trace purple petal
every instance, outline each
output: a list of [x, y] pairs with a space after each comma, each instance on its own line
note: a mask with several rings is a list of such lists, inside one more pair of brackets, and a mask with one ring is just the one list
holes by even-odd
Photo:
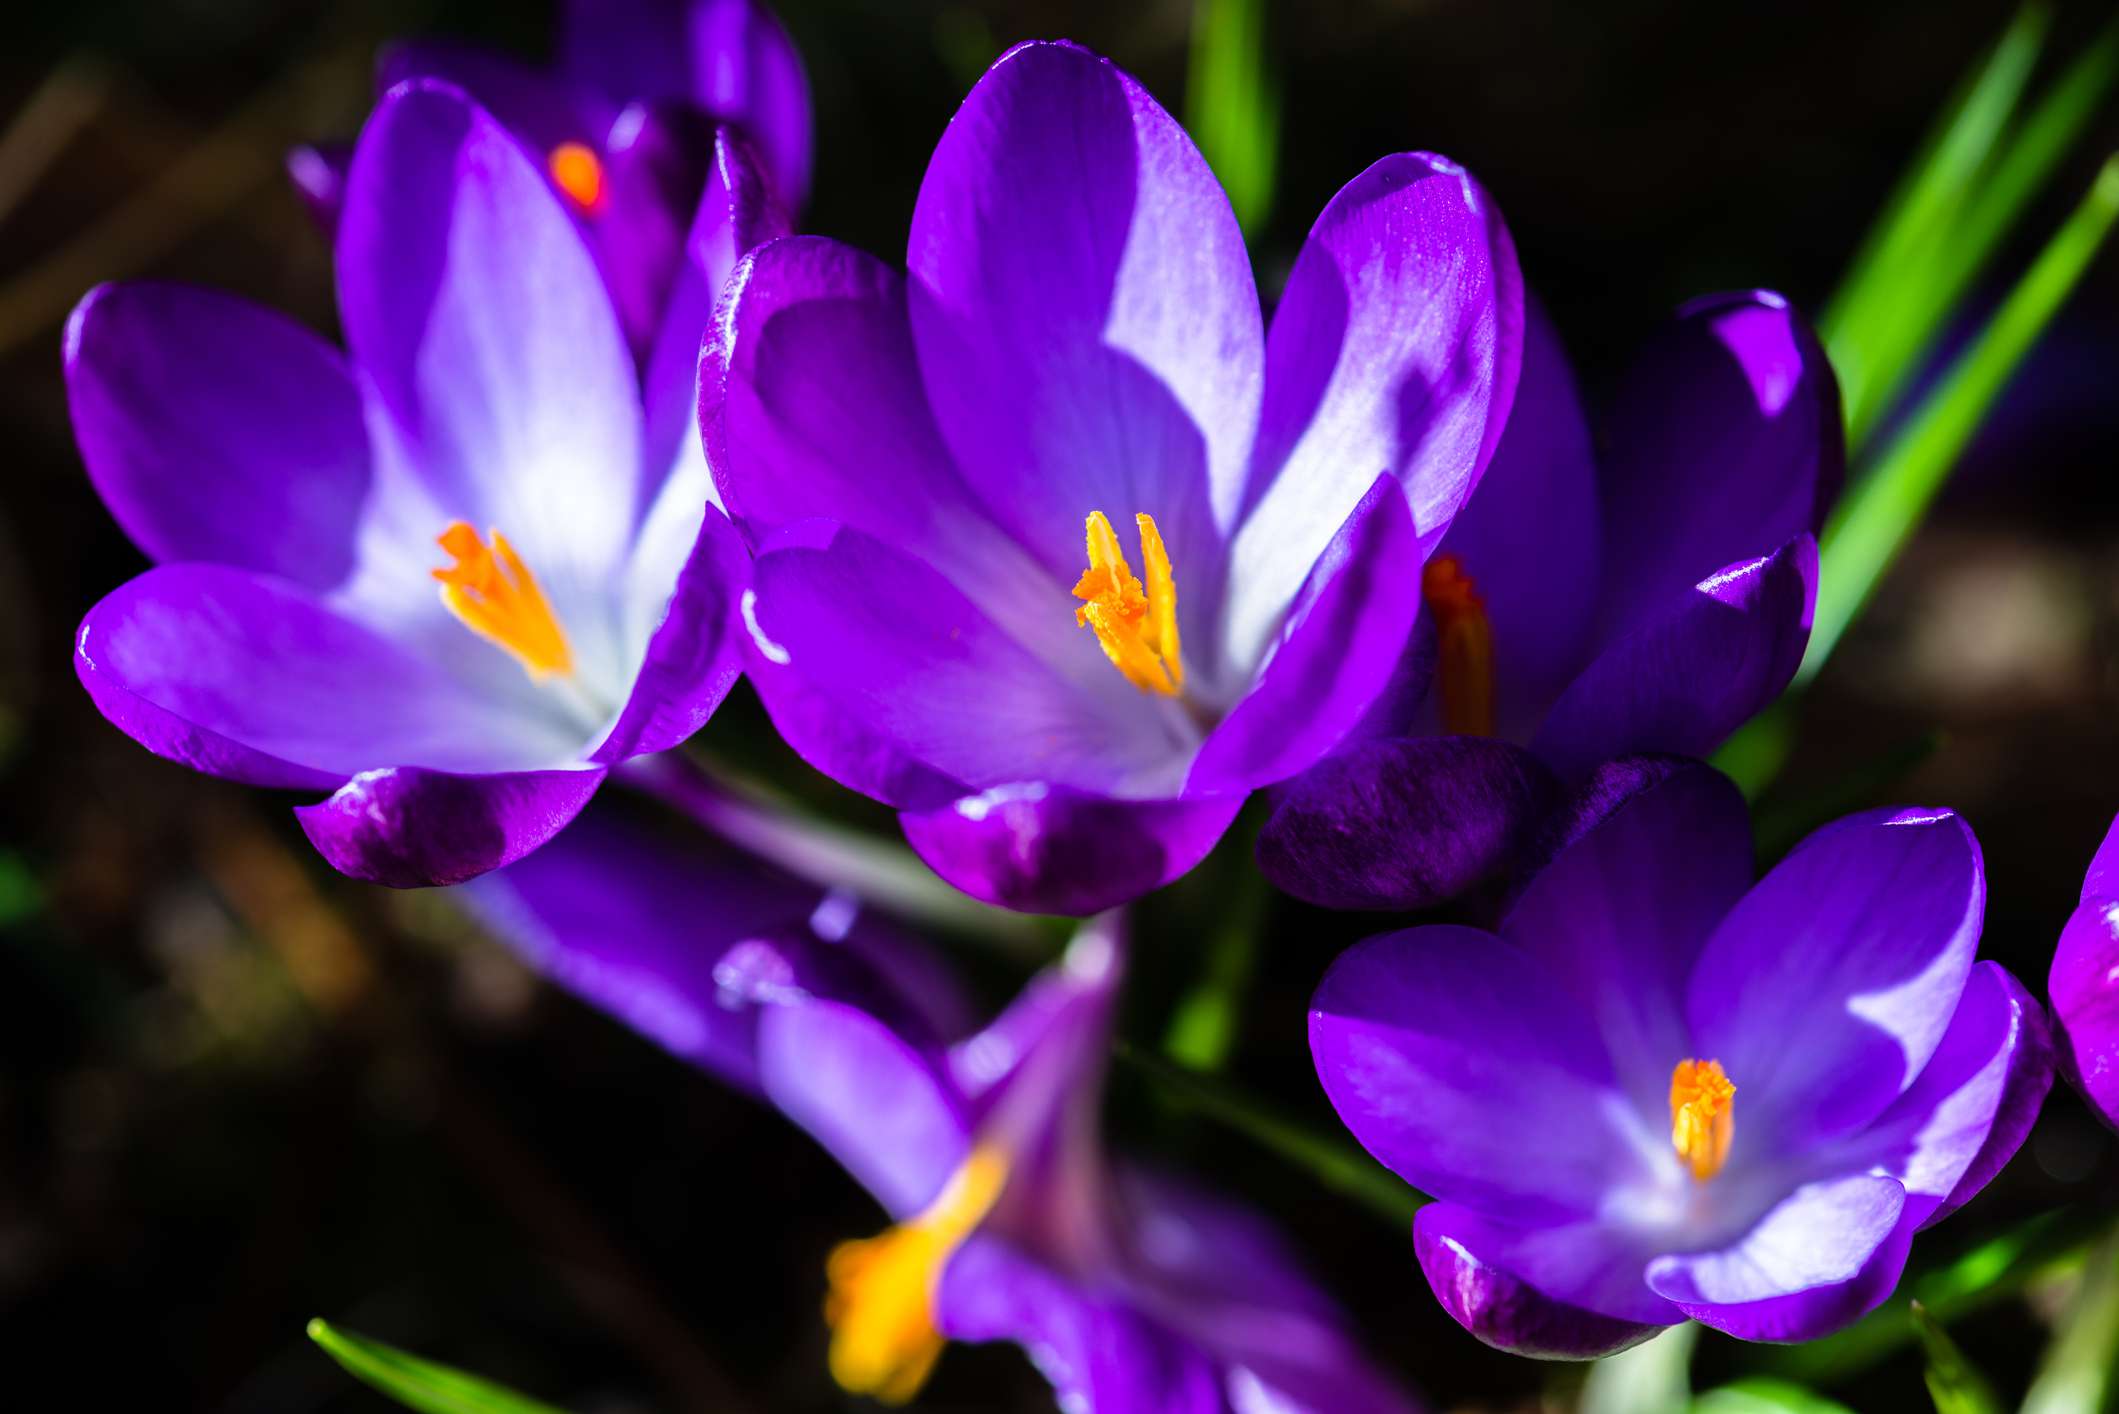
[[1962, 995], [1981, 926], [1985, 889], [1979, 849], [1968, 827], [1948, 810], [1878, 810], [1846, 818], [1809, 836], [1735, 907], [1701, 953], [1690, 978], [1686, 1005], [1696, 1055], [1718, 1059], [1741, 1095], [1734, 1156], [1800, 1152], [1818, 1137], [1851, 1132], [1875, 1118], [1915, 1080], [1941, 1042]]
[[811, 166], [811, 120], [808, 89], [799, 54], [771, 11], [755, 0], [570, 0], [561, 10], [560, 50], [567, 75], [617, 102], [676, 99], [696, 103], [717, 120], [737, 123], [763, 152], [781, 200], [793, 210], [806, 200]]
[[432, 79], [461, 90], [522, 142], [540, 166], [553, 148], [573, 141], [600, 152], [619, 104], [567, 83], [535, 67], [497, 52], [451, 41], [423, 40], [393, 43], [378, 56], [377, 92], [386, 95], [401, 84]]
[[1548, 967], [1590, 1015], [1611, 1052], [1621, 1080], [1641, 1111], [1654, 1114], [1665, 1105], [1675, 1064], [1691, 1055], [1683, 1007], [1686, 984], [1710, 935], [1754, 882], [1754, 855], [1750, 820], [1743, 798], [1731, 782], [1703, 764], [1684, 764], [1618, 805], [1556, 855], [1526, 887], [1499, 932]]
[[1194, 867], [1223, 835], [1243, 802], [1242, 795], [1158, 800], [1116, 799], [1041, 782], [999, 786], [940, 807], [900, 814], [908, 843], [938, 875], [973, 897], [1004, 907], [1029, 912], [1084, 916], [1124, 903], [1171, 882]]
[[98, 492], [135, 543], [153, 559], [213, 561], [273, 573], [318, 590], [334, 587], [354, 565], [354, 537], [372, 475], [360, 398], [340, 353], [315, 335], [275, 313], [218, 293], [161, 283], [98, 286], [81, 301], [67, 325], [64, 356], [70, 409], [81, 454]]
[[1242, 791], [1285, 778], [1306, 768], [1339, 742], [1359, 720], [1396, 671], [1419, 604], [1420, 560], [1411, 517], [1394, 480], [1379, 476], [1318, 560], [1253, 688], [1207, 738], [1186, 782], [1188, 791]]
[[1107, 1284], [1078, 1283], [994, 1238], [977, 1237], [963, 1245], [946, 1264], [936, 1299], [937, 1327], [951, 1338], [970, 1342], [1008, 1340], [1031, 1352], [1063, 1409], [1095, 1410], [1097, 1414], [1222, 1414], [1226, 1409], [1219, 1372], [1203, 1350], [1147, 1316]]
[[748, 579], [749, 559], [733, 528], [718, 510], [706, 505], [693, 548], [667, 600], [663, 618], [650, 637], [646, 653], [618, 719], [589, 759], [605, 764], [679, 745], [705, 724], [740, 676], [745, 646], [737, 607]]
[[911, 1027], [959, 1013], [957, 999], [908, 995], [928, 986], [932, 974], [911, 941], [861, 918], [857, 903], [804, 885], [723, 844], [644, 829], [608, 812], [591, 812], [543, 850], [465, 887], [464, 899], [505, 941], [547, 976], [676, 1054], [743, 1089], [757, 1089], [756, 1036], [760, 1008], [823, 999], [847, 1001]]
[[76, 671], [107, 717], [154, 752], [206, 771], [266, 785], [331, 787], [380, 762], [465, 771], [504, 770], [571, 760], [580, 743], [514, 701], [479, 694], [389, 638], [351, 620], [283, 580], [215, 564], [175, 564], [154, 568], [112, 592], [86, 615], [76, 639]]
[[1975, 964], [1947, 1033], [1916, 1081], [1870, 1126], [1850, 1138], [1834, 1159], [1850, 1168], [1867, 1168], [1899, 1179], [1921, 1211], [1920, 1227], [1931, 1226], [1977, 1193], [2012, 1156], [2026, 1136], [2052, 1080], [2052, 1046], [2042, 1009], [2013, 977], [1993, 962]]
[[1537, 299], [1526, 299], [1522, 374], [1503, 435], [1477, 488], [1451, 523], [1438, 552], [1453, 556], [1478, 588], [1493, 635], [1495, 707], [1503, 736], [1523, 740], [1586, 659], [1595, 622], [1602, 563], [1596, 467], [1587, 422], [1564, 349]]
[[754, 564], [752, 622], [759, 653], [792, 669], [843, 713], [936, 771], [979, 789], [1030, 778], [1104, 792], [1131, 782], [1175, 782], [1189, 751], [1159, 706], [1098, 660], [1086, 685], [1021, 646], [959, 588], [925, 563], [866, 533], [840, 528], [821, 544], [768, 549]]
[[1688, 305], [1635, 362], [1606, 420], [1607, 621], [1622, 630], [1719, 566], [1756, 557], [1796, 536], [1819, 532], [1841, 484], [1844, 458], [1838, 388], [1830, 364], [1804, 320], [1778, 294], [1756, 291], [1706, 297]]
[[1259, 837], [1256, 862], [1275, 886], [1308, 902], [1336, 909], [1413, 910], [1432, 907], [1512, 869], [1523, 857], [1558, 790], [1540, 762], [1525, 750], [1488, 738], [1454, 736], [1392, 739], [1361, 743], [1327, 757], [1274, 794], [1274, 808]]
[[[1437, 1201], [1422, 1208], [1414, 1220], [1414, 1241], [1420, 1267], [1445, 1311], [1482, 1342], [1508, 1352], [1533, 1358], [1571, 1360], [1600, 1358], [1643, 1342], [1682, 1318], [1676, 1310], [1646, 1289], [1641, 1258], [1620, 1249], [1589, 1225], [1540, 1232], [1505, 1228], [1458, 1204]], [[1628, 1319], [1599, 1313], [1551, 1295], [1512, 1268], [1533, 1263], [1570, 1278], [1564, 1285], [1595, 1291], [1611, 1304], [1638, 1310], [1645, 1319]]]
[[[1070, 44], [1018, 45], [991, 66], [960, 108], [931, 158], [913, 219], [908, 250], [911, 319], [924, 383], [946, 442], [994, 517], [1067, 584], [1081, 569], [1084, 518], [1097, 509], [1120, 521], [1142, 512], [1155, 516], [1182, 585], [1219, 585], [1223, 534], [1233, 521], [1257, 415], [1263, 336], [1250, 266], [1228, 201], [1187, 135], [1137, 83], [1110, 63]], [[1213, 642], [1214, 595], [1190, 590], [1179, 598], [1185, 639], [1203, 647]], [[1370, 466], [1314, 541], [1321, 548], [1376, 472]], [[1303, 576], [1286, 583], [1284, 605]]]
[[[686, 244], [713, 168], [718, 129], [702, 115], [686, 106], [631, 104], [614, 121], [603, 157], [601, 192], [595, 206], [580, 217], [631, 346], [646, 364], [663, 329], [664, 317], [687, 263]], [[689, 302], [694, 362], [698, 337], [705, 327], [717, 289]]]
[[759, 1017], [757, 1061], [760, 1086], [774, 1105], [819, 1141], [897, 1219], [911, 1216], [930, 1204], [967, 1155], [971, 1143], [960, 1102], [928, 1055], [877, 1018], [851, 1006], [818, 1000], [804, 1005], [771, 1008]]
[[352, 145], [344, 143], [301, 144], [289, 150], [285, 162], [288, 177], [320, 232], [329, 240], [334, 240], [343, 203], [345, 182], [351, 159]]
[[2059, 1062], [2105, 1123], [2119, 1127], [2119, 821], [2114, 821], [2086, 876], [2081, 902], [2062, 930], [2049, 974], [2048, 986], [2060, 1035]]
[[1783, 690], [1799, 665], [1808, 642], [1816, 594], [1818, 564], [1816, 544], [1804, 534], [1763, 559], [1732, 565], [1671, 599], [1660, 613], [1604, 649], [1570, 685], [1549, 713], [1532, 746], [1563, 779], [1582, 777], [1601, 761], [1645, 751], [1704, 757]]
[[1422, 545], [1431, 550], [1476, 483], [1498, 444], [1515, 392], [1522, 356], [1523, 292], [1513, 246], [1494, 204], [1462, 167], [1435, 154], [1403, 153], [1382, 159], [1336, 194], [1313, 226], [1274, 317], [1267, 353], [1267, 390], [1245, 525], [1234, 551], [1238, 589], [1231, 631], [1239, 661], [1243, 644], [1261, 639], [1316, 554], [1378, 471], [1392, 472], [1404, 487]]
[[1818, 1338], [1851, 1323], [1886, 1300], [1901, 1274], [1916, 1221], [1895, 1178], [1863, 1175], [1806, 1185], [1772, 1210], [1739, 1241], [1726, 1249], [1660, 1257], [1648, 1266], [1648, 1285], [1695, 1319], [1745, 1340], [1797, 1342]]
[[[494, 121], [450, 89], [417, 84], [392, 92], [372, 115], [356, 150], [338, 248], [341, 311], [350, 347], [393, 419], [393, 430], [435, 505], [435, 534], [449, 518], [503, 531], [533, 569], [563, 622], [578, 628], [608, 618], [609, 580], [630, 542], [636, 515], [640, 425], [638, 382], [609, 300], [587, 248], [544, 179]], [[577, 658], [597, 656], [594, 637], [574, 643]]]
[[[1341, 1119], [1371, 1153], [1414, 1186], [1452, 1201], [1514, 1212], [1526, 1223], [1567, 1221], [1593, 1214], [1610, 1188], [1643, 1169], [1620, 1121], [1610, 1061], [1588, 1018], [1544, 968], [1508, 942], [1474, 928], [1437, 924], [1367, 939], [1340, 957], [1326, 974], [1312, 1003], [1309, 1031], [1318, 1076]], [[1538, 1163], [1524, 1162], [1524, 1135], [1537, 1135]]]
[[594, 768], [466, 774], [406, 766], [366, 771], [353, 777], [327, 800], [294, 811], [302, 829], [329, 864], [354, 878], [399, 889], [460, 883], [517, 860], [548, 841], [575, 817], [600, 785], [605, 773]]

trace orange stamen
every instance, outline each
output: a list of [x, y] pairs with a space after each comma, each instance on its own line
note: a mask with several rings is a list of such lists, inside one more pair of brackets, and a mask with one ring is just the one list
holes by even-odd
[[1108, 518], [1099, 510], [1087, 519], [1087, 550], [1089, 565], [1072, 591], [1084, 604], [1076, 610], [1077, 624], [1092, 628], [1108, 659], [1137, 689], [1173, 697], [1182, 690], [1184, 678], [1175, 603], [1174, 569], [1152, 515], [1138, 514], [1136, 520], [1147, 579], [1145, 584], [1133, 574]]
[[1698, 1182], [1710, 1179], [1724, 1166], [1733, 1140], [1733, 1098], [1737, 1090], [1717, 1060], [1684, 1059], [1674, 1069], [1670, 1091], [1673, 1148]]
[[437, 539], [456, 563], [430, 572], [441, 583], [444, 606], [471, 630], [515, 656], [535, 681], [573, 672], [571, 650], [555, 614], [529, 569], [503, 535], [493, 530], [490, 548], [468, 523], [452, 522]]
[[1443, 729], [1452, 734], [1492, 736], [1495, 730], [1495, 714], [1492, 629], [1476, 585], [1455, 555], [1440, 555], [1429, 561], [1423, 572], [1423, 594], [1436, 623], [1438, 656], [1437, 671]]
[[595, 213], [605, 197], [605, 177], [601, 160], [591, 148], [581, 142], [567, 141], [555, 146], [548, 155], [547, 167], [554, 184], [584, 213]]

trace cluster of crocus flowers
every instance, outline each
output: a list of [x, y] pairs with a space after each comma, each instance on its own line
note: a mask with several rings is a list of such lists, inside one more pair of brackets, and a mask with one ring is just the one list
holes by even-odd
[[784, 737], [826, 775], [897, 808], [909, 843], [939, 874], [974, 896], [1015, 908], [1081, 914], [1131, 900], [1193, 867], [1255, 788], [1293, 776], [1343, 740], [1395, 674], [1415, 617], [1421, 568], [1500, 441], [1521, 357], [1522, 295], [1512, 245], [1491, 200], [1459, 165], [1424, 153], [1388, 156], [1343, 188], [1315, 223], [1268, 328], [1229, 201], [1180, 127], [1128, 74], [1072, 44], [1032, 43], [1010, 50], [977, 83], [934, 151], [912, 218], [905, 275], [841, 244], [801, 237], [766, 244], [737, 267], [702, 357], [701, 426], [722, 501], [755, 552], [748, 671]]
[[1686, 305], [1634, 360], [1592, 435], [1561, 345], [1534, 301], [1529, 307], [1522, 372], [1513, 412], [1494, 461], [1425, 570], [1425, 603], [1411, 690], [1373, 714], [1356, 740], [1282, 791], [1259, 843], [1258, 864], [1279, 887], [1323, 906], [1354, 909], [1420, 909], [1530, 866], [1548, 818], [1601, 762], [1639, 751], [1704, 756], [1783, 691], [1807, 646], [1818, 573], [1815, 536], [1836, 499], [1844, 470], [1839, 397], [1831, 365], [1801, 317], [1779, 295], [1758, 291], [1708, 297]]
[[[64, 359], [77, 438], [96, 490], [156, 566], [94, 606], [77, 633], [75, 668], [102, 712], [152, 751], [225, 778], [328, 795], [297, 813], [312, 842], [340, 870], [394, 886], [460, 881], [525, 854], [565, 825], [618, 764], [681, 742], [712, 713], [740, 671], [735, 614], [748, 562], [684, 438], [656, 438], [617, 310], [579, 227], [519, 141], [455, 88], [424, 79], [392, 89], [366, 124], [351, 160], [334, 252], [346, 353], [278, 315], [211, 292], [152, 284], [105, 286], [84, 299], [68, 326]], [[749, 218], [743, 183], [708, 185], [699, 221], [740, 229]]]
[[1800, 1341], [1835, 1331], [1888, 1297], [1915, 1234], [1971, 1198], [2017, 1150], [2051, 1081], [2051, 1046], [2042, 1009], [2004, 969], [1974, 958], [1984, 907], [1983, 866], [1970, 830], [1948, 810], [1885, 809], [1823, 827], [1755, 884], [1749, 817], [1733, 786], [1703, 765], [1639, 758], [1604, 768], [1570, 842], [1534, 877], [1494, 931], [1435, 924], [1366, 940], [1334, 964], [1314, 998], [1309, 1032], [1318, 1075], [1344, 1122], [1377, 1158], [1437, 1200], [1418, 1212], [1414, 1234], [1419, 1264], [1444, 1308], [1482, 1341], [1525, 1354], [1576, 1359], [1611, 1352], [1688, 1317], [1748, 1340]]

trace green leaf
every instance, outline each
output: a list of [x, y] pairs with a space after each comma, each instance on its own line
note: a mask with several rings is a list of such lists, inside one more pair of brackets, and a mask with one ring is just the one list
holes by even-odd
[[1243, 232], [1252, 234], [1264, 223], [1273, 202], [1277, 174], [1280, 110], [1279, 90], [1267, 70], [1266, 0], [1195, 0], [1186, 100], [1186, 126], [1225, 189]]
[[1226, 1126], [1309, 1173], [1324, 1186], [1362, 1203], [1400, 1229], [1408, 1228], [1415, 1213], [1430, 1200], [1388, 1171], [1361, 1149], [1282, 1114], [1223, 1080], [1171, 1063], [1122, 1042], [1113, 1047], [1116, 1060], [1144, 1074], [1174, 1102]]
[[1244, 1002], [1255, 974], [1268, 891], [1264, 880], [1252, 864], [1248, 841], [1255, 839], [1256, 829], [1244, 831], [1243, 846], [1235, 852], [1240, 863], [1233, 880], [1226, 881], [1219, 921], [1209, 938], [1200, 974], [1178, 1002], [1164, 1036], [1163, 1051], [1178, 1064], [1204, 1073], [1220, 1070], [1235, 1044]]
[[2113, 1392], [2115, 1362], [2119, 1362], [2119, 1230], [2101, 1241], [2084, 1267], [2080, 1288], [2066, 1305], [2058, 1329], [2021, 1408], [2022, 1414], [2098, 1414], [2107, 1407]]
[[1796, 683], [1800, 687], [1816, 674], [1928, 508], [1956, 460], [2104, 242], [2119, 211], [2119, 155], [2107, 161], [2087, 195], [2045, 247], [1980, 334], [1879, 457], [1872, 471], [1853, 487], [1828, 524], [1821, 542], [1822, 567], [1814, 628]]
[[1910, 1302], [1911, 1321], [1927, 1356], [1925, 1380], [1938, 1414], [2001, 1414], [2001, 1406], [1992, 1387], [1920, 1301]]
[[322, 1319], [312, 1319], [306, 1334], [351, 1374], [406, 1407], [427, 1414], [565, 1414], [561, 1410], [484, 1379], [409, 1354], [384, 1343], [334, 1327]]
[[1793, 1383], [1763, 1377], [1741, 1380], [1708, 1392], [1693, 1403], [1690, 1414], [1854, 1414], [1847, 1407]]

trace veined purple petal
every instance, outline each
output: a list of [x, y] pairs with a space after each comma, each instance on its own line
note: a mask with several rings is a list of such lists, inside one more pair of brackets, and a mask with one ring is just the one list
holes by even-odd
[[1604, 649], [1573, 682], [1550, 711], [1532, 746], [1563, 779], [1580, 779], [1600, 761], [1646, 751], [1703, 757], [1781, 692], [1798, 668], [1809, 638], [1817, 587], [1817, 549], [1805, 533], [1765, 558], [1730, 566], [1673, 598], [1660, 613]]
[[616, 101], [681, 99], [698, 105], [716, 120], [738, 123], [765, 155], [779, 197], [791, 211], [806, 200], [811, 164], [811, 119], [808, 88], [799, 54], [771, 10], [757, 0], [570, 0], [560, 8], [560, 53], [568, 77]]
[[1432, 549], [1474, 486], [1498, 444], [1515, 392], [1522, 355], [1522, 287], [1513, 247], [1494, 205], [1463, 168], [1434, 154], [1410, 153], [1385, 157], [1341, 190], [1314, 224], [1274, 316], [1267, 352], [1267, 389], [1243, 526], [1234, 548], [1234, 598], [1229, 618], [1230, 658], [1252, 662], [1315, 557], [1376, 474], [1389, 471], [1403, 485], [1423, 549]]
[[1738, 903], [1702, 951], [1690, 977], [1686, 1006], [1696, 1055], [1718, 1059], [1742, 1096], [1734, 1163], [1755, 1143], [1768, 1152], [1800, 1152], [1823, 1137], [1852, 1132], [1878, 1116], [1914, 1082], [1943, 1039], [1963, 993], [1982, 922], [1985, 889], [1979, 848], [1965, 822], [1946, 810], [1884, 810], [1848, 817], [1812, 834]]
[[815, 1001], [799, 1006], [771, 1008], [759, 1017], [757, 1058], [760, 1087], [775, 1106], [819, 1141], [898, 1220], [914, 1215], [933, 1200], [970, 1151], [970, 1135], [960, 1101], [932, 1059], [877, 1018], [854, 1007], [834, 1002]]
[[2047, 982], [2060, 1032], [2059, 1062], [2105, 1122], [2119, 1127], [2119, 820], [2115, 822], [2098, 851], [2087, 874], [2080, 904], [2061, 932]]
[[1256, 861], [1267, 878], [1283, 891], [1320, 906], [1339, 909], [1412, 910], [1430, 907], [1515, 868], [1526, 856], [1539, 824], [1559, 793], [1544, 765], [1524, 749], [1490, 738], [1451, 736], [1375, 740], [1354, 745], [1328, 756], [1275, 793], [1274, 808], [1259, 837]]
[[[1186, 643], [1210, 648], [1221, 576], [1223, 535], [1233, 523], [1257, 416], [1263, 337], [1250, 264], [1226, 197], [1185, 133], [1137, 83], [1109, 62], [1067, 43], [1025, 43], [999, 58], [965, 100], [933, 154], [914, 214], [908, 248], [910, 314], [923, 380], [945, 441], [992, 516], [1066, 584], [1082, 569], [1084, 517], [1100, 509], [1119, 523], [1139, 512], [1154, 515], [1180, 581], [1179, 611]], [[1321, 549], [1378, 468], [1369, 467], [1314, 540]], [[1284, 585], [1283, 606], [1303, 579], [1300, 572]]]
[[[1457, 1202], [1519, 1213], [1523, 1222], [1567, 1222], [1596, 1213], [1608, 1189], [1642, 1170], [1604, 1048], [1589, 1019], [1540, 964], [1500, 937], [1462, 926], [1433, 925], [1367, 939], [1338, 958], [1320, 984], [1310, 1013], [1310, 1046], [1320, 1081], [1344, 1123], [1373, 1155], [1417, 1188]], [[1528, 1162], [1526, 1145], [1534, 1143], [1536, 1162]]]
[[2042, 1009], [2011, 975], [1994, 962], [1975, 963], [1948, 1031], [1915, 1082], [1870, 1126], [1848, 1139], [1834, 1155], [1850, 1168], [1871, 1168], [1899, 1179], [1919, 1212], [1919, 1226], [1930, 1226], [1974, 1195], [2011, 1158], [2027, 1134], [2052, 1080], [2052, 1047]]
[[338, 244], [339, 299], [349, 345], [391, 419], [398, 455], [425, 485], [435, 507], [437, 535], [450, 518], [504, 533], [536, 575], [591, 677], [616, 677], [618, 648], [608, 632], [610, 579], [626, 554], [635, 524], [641, 426], [638, 381], [601, 277], [558, 198], [506, 131], [451, 89], [421, 82], [393, 91], [372, 115], [357, 147]]
[[98, 286], [81, 301], [67, 325], [64, 357], [72, 422], [91, 480], [122, 528], [153, 559], [211, 561], [272, 573], [319, 591], [336, 586], [353, 568], [355, 533], [373, 475], [359, 395], [340, 352], [281, 315], [216, 292], [154, 282]]
[[1500, 933], [1543, 963], [1590, 1015], [1612, 1055], [1620, 1080], [1642, 1113], [1658, 1113], [1666, 1104], [1674, 1066], [1692, 1056], [1684, 1011], [1685, 988], [1708, 938], [1754, 881], [1754, 854], [1748, 810], [1733, 783], [1704, 765], [1688, 762], [1620, 804], [1555, 856], [1529, 883], [1501, 925]]
[[288, 582], [225, 565], [177, 564], [157, 567], [121, 586], [89, 611], [76, 638], [76, 668], [83, 682], [113, 723], [155, 752], [203, 770], [267, 785], [334, 787], [353, 774], [383, 762], [459, 771], [492, 771], [558, 764], [572, 760], [580, 744], [558, 719], [539, 718], [519, 700], [495, 699], [475, 690], [395, 641], [342, 615]]
[[702, 516], [692, 550], [666, 599], [663, 617], [647, 641], [647, 651], [620, 716], [588, 759], [606, 763], [679, 745], [706, 723], [741, 674], [744, 649], [739, 603], [748, 581], [749, 558], [727, 518], [711, 505], [701, 505]]
[[1174, 880], [1195, 866], [1224, 834], [1244, 800], [1241, 795], [1159, 799], [1117, 799], [1042, 781], [1000, 785], [942, 806], [900, 814], [908, 843], [937, 874], [968, 894], [999, 906], [1030, 912], [1085, 915], [1121, 904]]
[[1405, 648], [1419, 601], [1420, 558], [1411, 516], [1394, 478], [1379, 476], [1318, 560], [1253, 688], [1208, 736], [1187, 778], [1188, 791], [1242, 791], [1285, 778], [1311, 765], [1351, 730], [1390, 679]]
[[[1649, 1290], [1643, 1276], [1645, 1261], [1637, 1249], [1590, 1222], [1543, 1229], [1509, 1228], [1456, 1203], [1438, 1202], [1425, 1205], [1414, 1218], [1414, 1243], [1422, 1271], [1445, 1310], [1479, 1340], [1499, 1349], [1534, 1358], [1574, 1360], [1599, 1358], [1633, 1346], [1683, 1319], [1680, 1312]], [[1575, 1304], [1575, 1298], [1591, 1299], [1620, 1316]]]
[[1452, 555], [1477, 588], [1492, 632], [1495, 708], [1500, 736], [1526, 741], [1541, 716], [1587, 659], [1603, 569], [1597, 470], [1586, 416], [1564, 348], [1538, 300], [1525, 297], [1522, 371], [1506, 427], [1476, 490], [1451, 522], [1437, 553]]
[[519, 859], [548, 841], [575, 817], [600, 785], [605, 772], [592, 768], [469, 774], [405, 766], [366, 771], [353, 777], [327, 800], [294, 811], [307, 837], [330, 864], [351, 877], [396, 888], [460, 883]]
[[1607, 624], [1625, 632], [1667, 598], [1726, 564], [1760, 556], [1796, 536], [1819, 533], [1842, 481], [1844, 454], [1838, 387], [1831, 366], [1804, 319], [1778, 294], [1755, 290], [1693, 300], [1637, 359], [1605, 420], [1608, 471], [1603, 480], [1607, 542]]
[[1860, 1175], [1806, 1185], [1781, 1203], [1728, 1249], [1660, 1257], [1648, 1267], [1648, 1284], [1692, 1318], [1741, 1338], [1756, 1341], [1799, 1342], [1819, 1337], [1847, 1325], [1881, 1303], [1897, 1284], [1916, 1223], [1899, 1182], [1889, 1177]]

